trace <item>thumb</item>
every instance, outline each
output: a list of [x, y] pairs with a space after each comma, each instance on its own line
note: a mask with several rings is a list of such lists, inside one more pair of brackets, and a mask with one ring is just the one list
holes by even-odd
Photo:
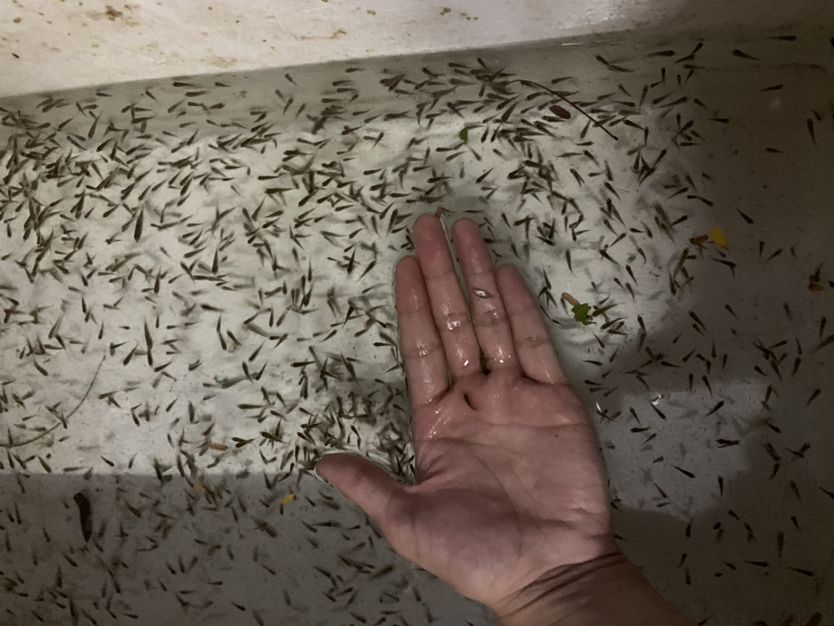
[[386, 525], [386, 512], [391, 501], [401, 493], [402, 485], [376, 464], [356, 455], [340, 453], [333, 453], [323, 457], [316, 466], [315, 471], [323, 478], [339, 490], [342, 494], [360, 507], [384, 529]]

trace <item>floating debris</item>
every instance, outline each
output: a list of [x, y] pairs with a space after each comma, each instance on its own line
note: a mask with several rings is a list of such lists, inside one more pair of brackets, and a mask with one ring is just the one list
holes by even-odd
[[575, 320], [585, 325], [593, 324], [592, 314], [591, 312], [592, 306], [588, 303], [581, 303], [569, 293], [566, 292], [562, 293], [562, 299], [571, 304], [571, 312]]
[[729, 240], [725, 231], [721, 228], [716, 226], [711, 229], [709, 235], [709, 239], [719, 247], [725, 250], [729, 248]]

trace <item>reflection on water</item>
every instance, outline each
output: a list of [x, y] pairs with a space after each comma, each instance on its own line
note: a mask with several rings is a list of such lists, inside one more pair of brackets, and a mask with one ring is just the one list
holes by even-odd
[[[109, 623], [444, 623], [483, 622], [483, 613], [394, 557], [361, 516], [304, 474], [325, 450], [360, 449], [405, 477], [412, 465], [406, 398], [397, 352], [390, 277], [395, 260], [411, 248], [408, 229], [415, 215], [431, 210], [450, 221], [466, 213], [481, 222], [499, 259], [523, 267], [553, 328], [567, 368], [585, 391], [605, 449], [624, 545], [671, 598], [708, 623], [781, 623], [802, 606], [797, 623], [834, 608], [822, 589], [831, 582], [834, 470], [823, 445], [833, 437], [830, 360], [834, 342], [824, 315], [834, 301], [831, 249], [834, 135], [829, 41], [814, 37], [783, 35], [746, 41], [617, 42], [505, 50], [122, 85], [3, 101], [0, 134], [0, 409], [3, 623]], [[85, 543], [74, 494], [82, 492], [91, 504], [92, 536]]]

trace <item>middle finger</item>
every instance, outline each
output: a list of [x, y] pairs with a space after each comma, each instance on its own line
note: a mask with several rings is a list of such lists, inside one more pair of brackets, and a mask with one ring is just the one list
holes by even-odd
[[497, 284], [493, 266], [490, 256], [477, 225], [469, 219], [461, 219], [453, 225], [453, 236], [467, 286], [474, 327], [488, 370], [518, 370], [518, 361], [515, 353], [512, 334], [507, 315]]
[[477, 338], [472, 324], [469, 308], [460, 287], [446, 236], [438, 218], [428, 215], [418, 219], [414, 227], [414, 236], [418, 259], [426, 284], [434, 320], [443, 344], [449, 369], [454, 380], [480, 371], [480, 355]]

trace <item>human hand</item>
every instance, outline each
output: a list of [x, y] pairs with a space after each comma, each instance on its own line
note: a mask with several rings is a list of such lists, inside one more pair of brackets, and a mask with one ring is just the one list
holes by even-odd
[[347, 454], [327, 455], [316, 471], [372, 516], [398, 553], [440, 577], [467, 596], [501, 612], [514, 610], [519, 594], [555, 572], [560, 573], [618, 552], [612, 533], [605, 471], [593, 428], [584, 409], [561, 370], [547, 330], [518, 270], [508, 266], [495, 269], [475, 223], [460, 219], [452, 229], [466, 284], [464, 298], [440, 221], [425, 215], [413, 227], [418, 257], [405, 257], [396, 267], [395, 284], [401, 343], [411, 398], [418, 484], [402, 485], [369, 461]]

